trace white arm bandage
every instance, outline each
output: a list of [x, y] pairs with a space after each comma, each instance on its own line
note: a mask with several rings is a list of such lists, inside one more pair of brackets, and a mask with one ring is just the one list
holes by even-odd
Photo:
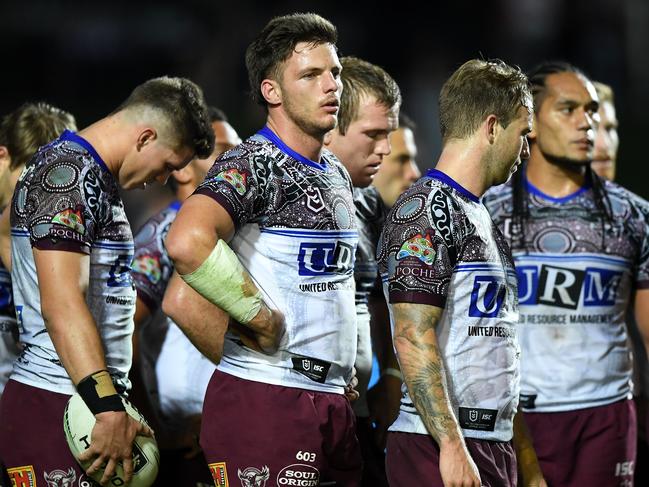
[[214, 249], [202, 264], [192, 272], [181, 276], [186, 283], [210, 301], [225, 311], [233, 318], [243, 324], [249, 323], [259, 312], [263, 303], [261, 293], [252, 281], [250, 276], [241, 264], [237, 257], [224, 240], [219, 239]]

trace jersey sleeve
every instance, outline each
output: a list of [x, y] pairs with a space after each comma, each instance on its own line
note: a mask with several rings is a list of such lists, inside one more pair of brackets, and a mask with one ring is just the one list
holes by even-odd
[[641, 225], [639, 225], [641, 235], [639, 239], [640, 243], [640, 248], [638, 264], [635, 274], [635, 285], [636, 289], [649, 289], [649, 207], [645, 206], [642, 213], [643, 217], [644, 217]]
[[254, 176], [250, 158], [245, 154], [236, 150], [227, 152], [224, 158], [218, 159], [211, 168], [202, 184], [196, 189], [195, 194], [201, 194], [211, 197], [228, 212], [236, 228], [240, 227], [253, 218], [256, 205], [256, 199], [259, 192], [257, 181]]
[[164, 246], [164, 242], [173, 218], [168, 217], [170, 212], [166, 211], [146, 222], [135, 237], [135, 254], [132, 266], [132, 273], [138, 297], [147, 305], [152, 312], [160, 307], [168, 284], [173, 271], [173, 264]]
[[390, 247], [388, 254], [388, 287], [390, 303], [406, 303], [423, 304], [444, 307], [452, 274], [457, 260], [459, 234], [453, 220], [459, 217], [453, 213], [452, 205], [449, 198], [442, 193], [431, 194], [432, 212], [427, 212], [423, 204], [419, 215], [414, 217], [408, 213], [412, 211], [414, 200], [405, 199], [391, 214], [391, 228], [389, 237]]
[[42, 250], [61, 250], [89, 254], [102, 213], [105, 197], [104, 184], [96, 171], [102, 170], [97, 167], [82, 164], [72, 160], [61, 160], [45, 166], [40, 174], [36, 174], [28, 193], [26, 206], [29, 210], [27, 221], [27, 227], [32, 247]]

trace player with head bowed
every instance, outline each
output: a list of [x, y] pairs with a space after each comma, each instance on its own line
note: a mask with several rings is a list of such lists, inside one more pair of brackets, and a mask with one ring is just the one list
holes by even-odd
[[[3, 395], [0, 413], [0, 453], [10, 471], [22, 477], [32, 475], [39, 479], [52, 471], [73, 468], [77, 479], [102, 471], [101, 484], [110, 481], [118, 462], [122, 462], [127, 482], [133, 473], [132, 444], [136, 434], [152, 435], [152, 430], [128, 416], [119, 395], [129, 389], [128, 375], [132, 354], [131, 342], [135, 294], [130, 267], [133, 255], [133, 239], [118, 189], [140, 188], [153, 181], [165, 182], [171, 171], [184, 167], [194, 156], [205, 157], [211, 153], [214, 139], [201, 89], [187, 79], [162, 77], [140, 84], [117, 110], [77, 133], [68, 131], [36, 153], [19, 179], [11, 206], [12, 248], [12, 278], [22, 351]], [[64, 409], [69, 397], [78, 391], [96, 419], [89, 446], [80, 458], [88, 467], [86, 472], [80, 469], [66, 445], [62, 426]]]

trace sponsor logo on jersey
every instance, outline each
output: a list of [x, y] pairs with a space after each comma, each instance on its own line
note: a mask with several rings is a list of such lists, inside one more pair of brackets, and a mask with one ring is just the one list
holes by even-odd
[[547, 265], [536, 266], [532, 265], [521, 265], [516, 267], [519, 285], [519, 305], [526, 305], [542, 304], [561, 308], [576, 309], [582, 299], [583, 306], [612, 306], [616, 301], [620, 284], [622, 280], [622, 272], [593, 267], [588, 267], [584, 270], [571, 269]]
[[119, 254], [113, 263], [109, 271], [109, 277], [107, 283], [108, 287], [133, 287], [133, 281], [131, 273], [131, 265], [133, 258], [132, 254]]
[[236, 168], [233, 168], [223, 171], [222, 171], [215, 176], [214, 181], [223, 181], [227, 183], [234, 188], [239, 195], [244, 195], [247, 189], [247, 174], [239, 172]]
[[427, 265], [432, 265], [434, 261], [436, 254], [435, 250], [433, 249], [432, 238], [428, 232], [425, 236], [418, 234], [405, 241], [402, 245], [396, 257], [396, 260], [401, 260], [411, 256], [417, 258]]
[[229, 487], [228, 474], [227, 476], [226, 462], [216, 462], [208, 465], [210, 471], [212, 475], [214, 481], [215, 487]]
[[340, 274], [351, 274], [353, 271], [355, 250], [354, 246], [339, 240], [338, 242], [301, 242], [298, 254], [298, 274], [301, 276], [316, 276]]
[[459, 407], [459, 422], [461, 427], [467, 429], [485, 431], [494, 431], [498, 410], [489, 409], [473, 408]]
[[59, 469], [54, 470], [50, 472], [44, 472], [44, 477], [48, 487], [72, 487], [77, 477], [76, 473], [73, 468], [69, 468], [67, 472]]
[[330, 363], [320, 360], [308, 357], [292, 357], [293, 369], [312, 380], [319, 383], [324, 383], [331, 365]]
[[498, 316], [504, 302], [506, 291], [506, 287], [503, 281], [493, 276], [487, 275], [478, 275], [474, 277], [474, 282], [469, 309], [469, 316], [483, 318], [494, 318]]
[[268, 466], [265, 466], [260, 470], [254, 467], [248, 467], [242, 471], [239, 469], [237, 469], [237, 473], [239, 478], [241, 482], [242, 487], [265, 487], [266, 483], [270, 476], [270, 472]]
[[320, 478], [318, 469], [310, 465], [302, 464], [292, 464], [282, 469], [277, 476], [277, 486], [289, 486], [312, 487], [320, 485], [319, 480]]
[[159, 255], [151, 254], [144, 254], [137, 256], [133, 263], [133, 272], [135, 272], [144, 275], [151, 283], [156, 284], [159, 282], [162, 276], [162, 272]]
[[69, 228], [82, 235], [86, 234], [85, 233], [85, 229], [83, 217], [81, 208], [76, 210], [70, 208], [57, 213], [51, 220], [53, 224], [57, 224], [62, 225]]
[[29, 466], [25, 466], [10, 468], [8, 468], [7, 471], [13, 487], [36, 487], [36, 482], [34, 470], [32, 465], [27, 465]]

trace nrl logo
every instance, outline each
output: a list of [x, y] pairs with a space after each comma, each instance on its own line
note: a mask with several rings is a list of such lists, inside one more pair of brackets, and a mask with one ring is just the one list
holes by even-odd
[[261, 471], [254, 467], [248, 467], [242, 471], [238, 469], [237, 473], [243, 487], [265, 487], [266, 482], [269, 478], [270, 474], [268, 466], [264, 466]]
[[471, 410], [469, 413], [469, 420], [473, 422], [477, 421], [478, 417], [478, 411], [476, 410]]

